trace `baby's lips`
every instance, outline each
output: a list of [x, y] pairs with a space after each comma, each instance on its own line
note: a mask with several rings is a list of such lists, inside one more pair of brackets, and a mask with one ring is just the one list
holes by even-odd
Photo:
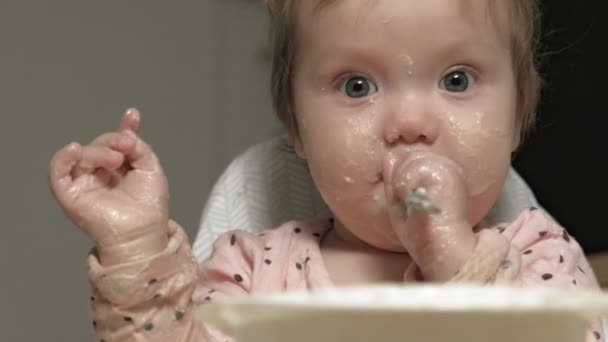
[[384, 160], [383, 171], [383, 179], [387, 182], [393, 182], [393, 177], [395, 172], [402, 172], [406, 168], [408, 164], [420, 158], [423, 158], [432, 152], [413, 151], [408, 152], [403, 152], [399, 153], [395, 152], [389, 152]]
[[[403, 199], [410, 192], [411, 184], [409, 184], [411, 175], [408, 171], [408, 169], [412, 163], [421, 159], [428, 159], [433, 161], [429, 163], [429, 167], [436, 165], [438, 160], [445, 160], [447, 164], [450, 160], [434, 152], [426, 151], [410, 151], [398, 154], [393, 152], [389, 153], [385, 159], [383, 174], [385, 181], [392, 186], [392, 192], [399, 198]], [[422, 184], [415, 184], [416, 187], [425, 185]]]
[[387, 191], [389, 191], [395, 197], [402, 199], [406, 196], [408, 191], [404, 171], [411, 162], [423, 156], [419, 152], [412, 153], [408, 152], [404, 153], [389, 152], [384, 160], [383, 171], [383, 178], [385, 183], [388, 187]]

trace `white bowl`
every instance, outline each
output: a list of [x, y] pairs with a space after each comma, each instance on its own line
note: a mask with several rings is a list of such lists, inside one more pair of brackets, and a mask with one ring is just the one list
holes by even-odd
[[290, 292], [266, 295], [256, 295], [240, 299], [232, 299], [199, 306], [194, 309], [195, 316], [226, 332], [240, 342], [305, 342], [346, 341], [353, 342], [388, 341], [443, 342], [447, 341], [486, 342], [540, 341], [561, 342], [584, 341], [587, 322], [591, 319], [608, 313], [608, 295], [601, 292], [593, 292], [544, 288], [522, 288], [501, 286], [451, 285], [379, 285], [373, 286]]

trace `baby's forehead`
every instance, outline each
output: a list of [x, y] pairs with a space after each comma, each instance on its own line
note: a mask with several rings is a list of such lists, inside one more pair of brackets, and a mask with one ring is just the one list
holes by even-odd
[[[478, 24], [491, 24], [503, 30], [509, 26], [509, 14], [512, 10], [513, 5], [511, 0], [504, 1], [498, 0], [442, 0], [445, 5], [441, 6], [434, 6], [439, 13], [442, 9], [449, 8], [454, 9], [465, 19]], [[311, 19], [321, 16], [325, 13], [346, 3], [359, 5], [362, 10], [357, 17], [362, 17], [368, 15], [373, 12], [374, 7], [387, 0], [297, 0], [292, 3], [296, 7], [292, 12]], [[449, 25], [449, 23], [441, 23], [445, 25]], [[386, 7], [390, 8], [390, 4]]]
[[[491, 33], [497, 35], [492, 39], [498, 39], [507, 44], [510, 40], [512, 31], [511, 13], [514, 0], [503, 1], [495, 0], [426, 0], [422, 3], [412, 0], [298, 0], [293, 3], [297, 7], [293, 8], [296, 22], [292, 24], [292, 30], [295, 30], [295, 36], [299, 36], [303, 32], [317, 31], [319, 39], [334, 29], [341, 30], [347, 25], [355, 29], [363, 27], [374, 29], [379, 26], [390, 23], [399, 23], [426, 18], [427, 25], [422, 25], [415, 29], [423, 34], [427, 28], [431, 30], [435, 26], [451, 27], [463, 23], [476, 31]], [[334, 25], [322, 25], [329, 23]], [[321, 28], [315, 31], [315, 27]]]

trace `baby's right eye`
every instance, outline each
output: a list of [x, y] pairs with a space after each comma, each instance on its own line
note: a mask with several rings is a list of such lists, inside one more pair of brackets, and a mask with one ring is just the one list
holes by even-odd
[[377, 92], [377, 88], [376, 85], [366, 78], [361, 76], [354, 76], [346, 79], [342, 82], [340, 88], [341, 92], [348, 96], [352, 98], [360, 98], [364, 97], [369, 96]]

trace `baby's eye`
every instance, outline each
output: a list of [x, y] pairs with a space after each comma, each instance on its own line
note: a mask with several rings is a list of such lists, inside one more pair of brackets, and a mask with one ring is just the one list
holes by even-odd
[[439, 84], [439, 88], [452, 92], [463, 92], [467, 90], [471, 86], [475, 83], [475, 79], [469, 72], [463, 71], [455, 71], [448, 74], [442, 78]]
[[366, 78], [361, 76], [355, 76], [347, 79], [343, 81], [340, 88], [341, 92], [352, 98], [359, 98], [368, 96], [373, 94], [377, 92], [377, 87], [370, 81]]

